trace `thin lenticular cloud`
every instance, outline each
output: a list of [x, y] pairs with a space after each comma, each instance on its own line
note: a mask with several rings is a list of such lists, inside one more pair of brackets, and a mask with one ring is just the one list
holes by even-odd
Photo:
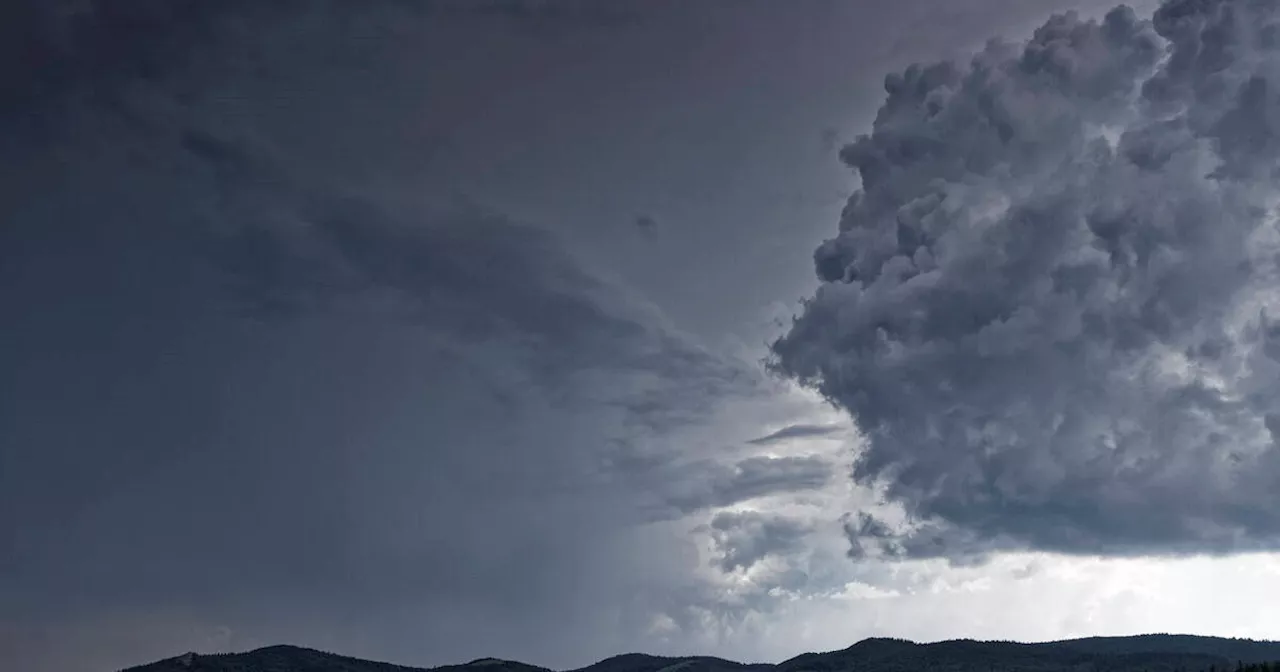
[[919, 64], [885, 78], [886, 100], [870, 133], [843, 149], [843, 159], [860, 173], [864, 187], [850, 199], [836, 234], [813, 255], [821, 286], [774, 349], [776, 369], [815, 387], [852, 415], [870, 441], [853, 475], [902, 507], [911, 522], [893, 530], [867, 516], [847, 530], [860, 558], [868, 545], [892, 556], [978, 558], [991, 551], [1025, 549], [1108, 555], [1218, 554], [1280, 548], [1280, 461], [1274, 408], [1280, 407], [1280, 248], [1274, 166], [1280, 155], [1280, 42], [1280, 9], [1271, 2], [1172, 0], [1147, 21], [1123, 6], [1094, 22], [1069, 14], [1050, 19], [1024, 44], [993, 42], [968, 63]]
[[747, 441], [750, 445], [770, 445], [796, 439], [824, 437], [842, 432], [844, 428], [838, 425], [812, 425], [798, 424], [788, 426], [763, 436]]

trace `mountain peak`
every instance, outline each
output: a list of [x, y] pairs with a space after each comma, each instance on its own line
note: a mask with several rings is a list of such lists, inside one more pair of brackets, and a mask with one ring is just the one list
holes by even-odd
[[849, 650], [881, 646], [919, 646], [916, 642], [907, 639], [887, 637], [870, 637], [859, 641], [844, 650]]

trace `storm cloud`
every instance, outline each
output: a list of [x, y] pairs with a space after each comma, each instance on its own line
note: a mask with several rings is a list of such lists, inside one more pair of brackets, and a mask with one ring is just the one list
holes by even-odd
[[1026, 43], [991, 42], [970, 61], [914, 65], [884, 79], [887, 95], [870, 132], [842, 149], [842, 159], [861, 176], [862, 187], [845, 206], [837, 234], [814, 252], [821, 285], [773, 349], [775, 369], [812, 386], [852, 415], [869, 440], [854, 469], [854, 481], [877, 488], [906, 515], [892, 522], [865, 512], [845, 527], [857, 556], [980, 558], [991, 551], [1029, 549], [1100, 555], [1222, 554], [1280, 547], [1280, 454], [1274, 413], [1280, 406], [1280, 231], [1274, 182], [1280, 151], [1280, 10], [1274, 2], [1250, 0], [1169, 0], [1148, 20], [1121, 6], [1095, 22], [1068, 13], [1050, 18]]
[[[625, 650], [773, 661], [869, 635], [1059, 638], [1077, 623], [1258, 635], [1263, 611], [1206, 609], [1226, 591], [1265, 606], [1268, 563], [1158, 572], [1137, 564], [1112, 577], [1073, 558], [994, 557], [992, 566], [878, 562], [878, 557], [982, 557], [998, 549], [1101, 546], [1119, 553], [1206, 547], [1231, 522], [1242, 546], [1264, 543], [1271, 473], [1261, 447], [1280, 422], [1269, 405], [1272, 337], [1247, 301], [1266, 285], [1269, 137], [1244, 130], [1273, 122], [1266, 26], [1243, 4], [1218, 28], [1195, 24], [1228, 14], [1223, 3], [1148, 24], [1122, 12], [1102, 24], [1058, 18], [1032, 44], [991, 46], [975, 66], [920, 67], [889, 80], [890, 100], [873, 134], [843, 153], [864, 178], [842, 235], [817, 256], [827, 286], [776, 352], [780, 371], [815, 384], [837, 407], [758, 366], [773, 316], [813, 285], [811, 251], [850, 192], [847, 171], [817, 139], [853, 138], [881, 98], [879, 73], [926, 56], [939, 58], [1083, 0], [1013, 0], [783, 3], [593, 2], [20, 0], [0, 6], [0, 598], [0, 666], [39, 672], [115, 669], [191, 650], [214, 652], [288, 643], [428, 667], [494, 655], [567, 670]], [[1016, 450], [929, 445], [913, 432], [977, 427], [1013, 447], [1047, 420], [1002, 405], [1049, 398], [1062, 417], [1056, 464]], [[1036, 222], [1071, 207], [1085, 209], [1104, 249], [1068, 255], [1073, 236], [1044, 237]], [[1148, 601], [1156, 618], [1113, 607], [1112, 584], [1139, 590], [1151, 582], [1189, 587], [1184, 610]], [[904, 205], [903, 243], [949, 294], [917, 293], [893, 258], [898, 236], [859, 223], [895, 219]], [[928, 352], [891, 346], [907, 359], [867, 355], [867, 320], [878, 315], [890, 336], [923, 319]], [[1100, 422], [1125, 446], [1126, 487], [1105, 488], [1109, 452], [1064, 450]], [[998, 314], [1003, 322], [980, 337], [984, 354], [1018, 366], [972, 366], [964, 319]], [[1253, 426], [1256, 442], [1221, 461], [1196, 436], [1229, 442]], [[1070, 297], [1042, 308], [1047, 263]], [[869, 438], [857, 487], [843, 478], [863, 444], [846, 410]], [[1195, 367], [1165, 367], [1159, 352], [1192, 346]], [[1062, 328], [1066, 355], [1025, 335]], [[937, 475], [942, 469], [978, 484], [989, 478], [1022, 500]], [[1210, 597], [1193, 593], [1205, 575], [1235, 582]], [[1034, 560], [1045, 569], [1011, 589], [1005, 579]], [[1170, 375], [1204, 382], [1174, 395]], [[1089, 309], [1076, 337], [1065, 315]], [[861, 542], [861, 561], [850, 562], [848, 535]], [[931, 180], [951, 179], [941, 206]]]
[[[434, 656], [465, 658], [459, 644], [476, 635], [510, 648], [505, 655], [554, 660], [566, 649], [527, 627], [553, 601], [566, 637], [596, 639], [602, 656], [612, 645], [602, 610], [619, 623], [646, 623], [656, 610], [688, 607], [673, 593], [702, 568], [674, 535], [675, 519], [727, 502], [813, 485], [813, 464], [721, 464], [709, 453], [698, 457], [716, 479], [708, 492], [689, 496], [673, 483], [637, 480], [625, 469], [640, 460], [661, 471], [684, 459], [670, 435], [715, 414], [725, 401], [755, 396], [761, 378], [749, 364], [706, 347], [548, 228], [517, 220], [460, 194], [423, 193], [414, 176], [360, 175], [355, 156], [399, 169], [418, 159], [414, 142], [399, 149], [378, 134], [380, 114], [396, 114], [414, 92], [387, 87], [355, 129], [336, 138], [286, 132], [302, 119], [335, 129], [350, 122], [349, 113], [265, 94], [299, 90], [326, 102], [365, 95], [360, 31], [396, 24], [396, 2], [346, 16], [335, 3], [301, 34], [283, 9], [258, 11], [235, 3], [204, 12], [187, 3], [90, 4], [19, 4], [29, 30], [18, 49], [41, 57], [58, 77], [33, 77], [6, 59], [5, 181], [0, 186], [0, 316], [3, 320], [0, 395], [0, 634], [7, 659], [32, 660], [30, 669], [56, 669], [48, 642], [67, 637], [64, 669], [89, 669], [93, 656], [77, 649], [155, 632], [111, 655], [119, 665], [167, 653], [182, 624], [225, 647], [284, 640], [350, 650], [353, 618], [387, 657], [421, 658], [405, 628], [426, 628]], [[297, 45], [325, 46], [332, 67], [293, 62]], [[645, 509], [651, 497], [679, 502], [657, 521]], [[642, 546], [668, 549], [660, 561], [643, 560]], [[191, 34], [191, 42], [149, 41], [150, 36]]]

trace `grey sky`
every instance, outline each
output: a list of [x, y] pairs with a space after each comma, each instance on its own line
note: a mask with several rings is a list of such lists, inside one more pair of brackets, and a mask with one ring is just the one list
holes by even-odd
[[[1269, 624], [1196, 620], [1204, 611], [1165, 608], [1137, 576], [1210, 577], [1204, 565], [1105, 565], [1034, 554], [1071, 549], [1036, 524], [1043, 508], [1002, 519], [930, 485], [930, 449], [862, 441], [857, 422], [939, 417], [934, 406], [890, 412], [898, 387], [864, 402], [856, 386], [823, 389], [839, 408], [762, 369], [766, 348], [819, 285], [813, 250], [834, 234], [859, 177], [835, 153], [866, 130], [885, 97], [884, 73], [978, 49], [995, 34], [1023, 37], [1055, 10], [1106, 8], [1070, 0], [706, 2], [543, 3], [547, 12], [496, 2], [477, 12], [457, 3], [343, 2], [31, 2], [0, 9], [0, 317], [0, 666], [37, 672], [107, 670], [192, 649], [223, 650], [286, 642], [428, 666], [494, 655], [565, 668], [624, 651], [708, 653], [741, 659], [780, 659], [807, 648], [836, 648], [865, 635], [1047, 637], [1103, 630], [1193, 628], [1240, 635]], [[913, 505], [977, 552], [1000, 552], [982, 567], [919, 551], [902, 563], [850, 558], [849, 529], [915, 548], [892, 524]], [[840, 303], [813, 306], [780, 351], [790, 374], [825, 373], [863, 333], [820, 328]], [[1228, 502], [1209, 486], [1185, 506], [1222, 507], [1257, 542], [1270, 530], [1262, 479]], [[1085, 541], [1119, 556], [1152, 549], [1138, 510]], [[1267, 429], [1268, 379], [1255, 376], [1250, 400], [1226, 427]], [[1276, 568], [1271, 557], [1238, 559], [1240, 600], [1271, 599], [1257, 584]], [[1264, 155], [1221, 127], [1235, 170], [1252, 176]], [[1168, 277], [1187, 284], [1236, 260], [1218, 251]], [[877, 492], [889, 468], [918, 457], [918, 476]], [[1002, 608], [1035, 590], [1045, 596], [1035, 617]], [[993, 406], [1013, 393], [955, 378]], [[1234, 298], [1242, 290], [1226, 281], [1205, 287]], [[1083, 410], [1108, 418], [1101, 397]], [[1274, 112], [1265, 100], [1240, 115]]]

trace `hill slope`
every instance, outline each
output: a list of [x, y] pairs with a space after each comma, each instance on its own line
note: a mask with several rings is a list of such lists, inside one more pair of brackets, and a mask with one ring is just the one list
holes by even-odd
[[[1196, 672], [1213, 669], [1228, 672], [1241, 664], [1280, 661], [1280, 642], [1177, 635], [1146, 635], [1129, 637], [1098, 637], [1033, 644], [958, 640], [922, 644], [900, 639], [872, 638], [838, 651], [803, 654], [778, 664], [747, 664], [711, 657], [665, 657], [640, 654], [617, 655], [571, 672], [912, 672], [923, 670], [934, 672]], [[414, 668], [359, 659], [297, 647], [275, 646], [238, 654], [186, 655], [134, 668], [125, 672], [428, 672], [547, 672], [551, 670], [518, 662], [486, 658], [459, 665], [430, 668]]]

